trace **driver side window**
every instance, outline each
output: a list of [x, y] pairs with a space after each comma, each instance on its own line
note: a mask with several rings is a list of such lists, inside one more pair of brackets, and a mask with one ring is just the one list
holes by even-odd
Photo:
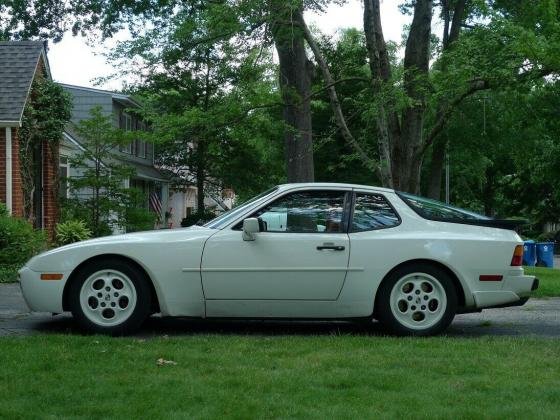
[[342, 221], [345, 195], [345, 191], [305, 191], [292, 193], [280, 198], [251, 216], [260, 218], [265, 224], [267, 232], [315, 233], [338, 233], [344, 230]]

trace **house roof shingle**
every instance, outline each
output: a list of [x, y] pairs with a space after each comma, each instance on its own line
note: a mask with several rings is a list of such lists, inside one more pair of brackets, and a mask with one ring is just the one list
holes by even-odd
[[6, 41], [0, 43], [0, 125], [19, 125], [23, 111], [39, 59], [45, 53], [45, 47], [43, 42], [39, 41]]

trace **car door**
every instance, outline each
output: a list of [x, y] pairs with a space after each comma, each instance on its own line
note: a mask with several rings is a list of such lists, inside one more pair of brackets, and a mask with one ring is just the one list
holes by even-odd
[[206, 300], [238, 300], [255, 301], [272, 300], [323, 301], [336, 300], [344, 283], [349, 259], [349, 240], [346, 232], [347, 214], [345, 207], [349, 202], [351, 193], [342, 190], [329, 190], [295, 191], [284, 195], [265, 205], [248, 217], [259, 217], [264, 223], [266, 230], [255, 234], [255, 241], [244, 241], [242, 237], [242, 221], [213, 235], [206, 243], [203, 253], [201, 271], [204, 293]]

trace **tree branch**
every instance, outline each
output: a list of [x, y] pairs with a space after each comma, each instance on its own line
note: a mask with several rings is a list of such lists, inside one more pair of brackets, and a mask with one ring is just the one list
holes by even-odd
[[349, 78], [345, 78], [337, 80], [313, 92], [301, 101], [305, 101], [315, 96], [316, 96], [322, 92], [341, 83], [343, 83], [353, 81], [359, 81], [370, 82], [370, 79], [362, 77], [347, 77]]
[[472, 81], [470, 87], [465, 92], [458, 96], [449, 103], [444, 111], [440, 114], [438, 119], [428, 135], [424, 144], [419, 153], [421, 157], [431, 145], [436, 137], [441, 131], [459, 104], [466, 98], [478, 91], [489, 89], [490, 85], [488, 81], [479, 79]]
[[300, 18], [299, 24], [304, 33], [304, 37], [312, 51], [323, 74], [325, 80], [330, 101], [335, 117], [336, 122], [340, 129], [342, 136], [347, 143], [358, 155], [365, 166], [371, 170], [378, 172], [381, 177], [381, 167], [378, 162], [370, 158], [366, 152], [356, 140], [350, 131], [342, 111], [335, 87], [336, 83], [333, 78], [326, 62], [320, 50], [304, 20]]

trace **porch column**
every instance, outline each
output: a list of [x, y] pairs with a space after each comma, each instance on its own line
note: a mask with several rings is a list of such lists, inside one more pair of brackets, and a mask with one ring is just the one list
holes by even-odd
[[6, 164], [5, 168], [6, 174], [5, 181], [6, 179], [6, 206], [8, 210], [9, 214], [12, 214], [13, 207], [12, 202], [12, 131], [11, 127], [5, 127], [5, 144]]

